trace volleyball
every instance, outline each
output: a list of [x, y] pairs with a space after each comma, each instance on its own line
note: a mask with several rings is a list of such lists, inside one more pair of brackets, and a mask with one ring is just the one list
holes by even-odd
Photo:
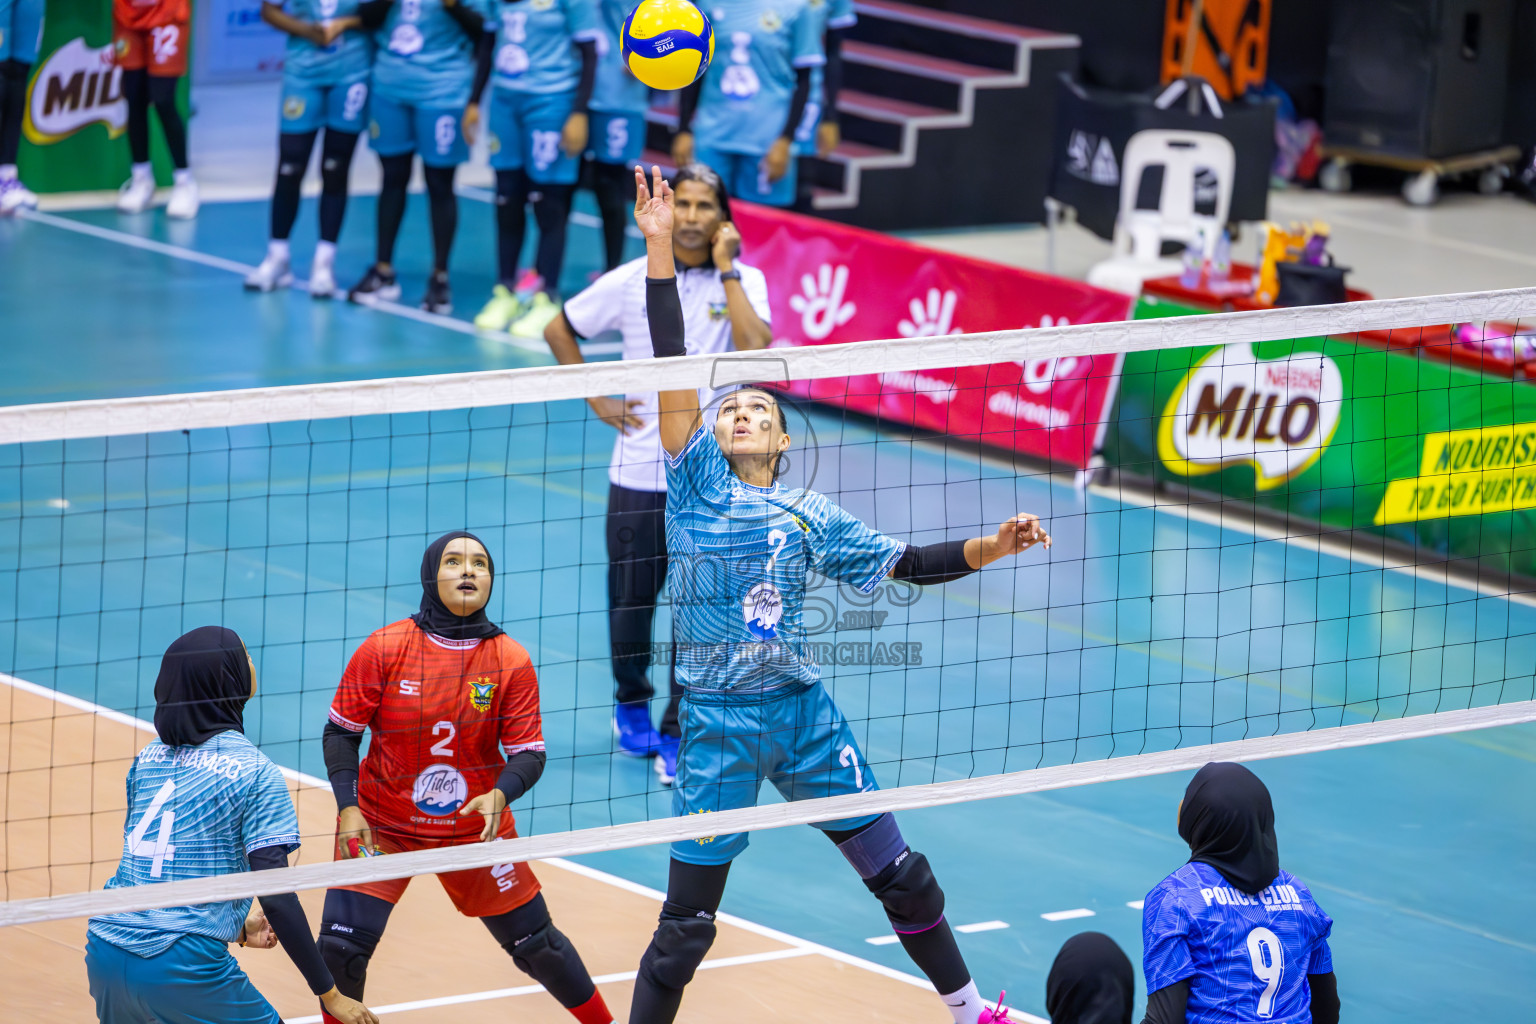
[[714, 37], [710, 22], [700, 9], [688, 0], [643, 0], [625, 20], [622, 29], [622, 56], [625, 64], [638, 80], [655, 89], [667, 91], [684, 88], [702, 76], [708, 68], [713, 55]]

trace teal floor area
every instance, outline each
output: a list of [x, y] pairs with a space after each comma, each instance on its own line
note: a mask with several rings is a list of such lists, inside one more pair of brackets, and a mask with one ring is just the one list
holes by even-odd
[[[215, 620], [238, 630], [256, 652], [262, 692], [247, 712], [248, 732], [281, 764], [323, 775], [319, 736], [341, 667], [367, 632], [414, 610], [423, 543], [467, 519], [500, 560], [491, 615], [531, 651], [540, 673], [550, 770], [517, 811], [524, 835], [667, 815], [672, 804], [645, 764], [611, 750], [603, 523], [612, 432], [574, 401], [530, 406], [0, 447], [0, 670], [146, 718], [160, 651], [183, 630]], [[828, 666], [828, 683], [886, 788], [1533, 697], [1536, 608], [1145, 508], [825, 409], [795, 409], [790, 428], [809, 457], [790, 472], [887, 533], [922, 541], [977, 534], [1022, 509], [1047, 517], [1056, 548], [917, 596], [888, 586], [868, 600], [829, 586], [813, 594], [829, 642], [921, 644], [921, 666]], [[1256, 763], [1275, 798], [1282, 864], [1307, 882], [1335, 922], [1333, 946], [1347, 1021], [1527, 1020], [1536, 965], [1536, 726], [1512, 727]], [[264, 247], [264, 203], [208, 204], [193, 226], [93, 211], [61, 217], [177, 247], [156, 252], [41, 221], [0, 220], [0, 402], [10, 404], [523, 366], [548, 357], [448, 325], [311, 299], [302, 293], [244, 294], [237, 273], [185, 254], [254, 264]], [[1173, 824], [1188, 773], [903, 813], [902, 831], [935, 865], [954, 925], [1004, 921], [1008, 925], [959, 937], [980, 986], [1043, 1014], [1045, 973], [1062, 941], [1078, 930], [1106, 931], [1140, 962], [1140, 914], [1132, 904], [1187, 857]], [[867, 943], [888, 931], [881, 911], [830, 844], [808, 827], [761, 832], [734, 866], [724, 910], [892, 967], [913, 970], [899, 946]], [[454, 268], [458, 315], [471, 316], [491, 282], [491, 207], [465, 200]], [[649, 847], [581, 858], [593, 866], [660, 889], [668, 851]], [[372, 198], [354, 199], [337, 267], [345, 283], [370, 261]], [[424, 199], [414, 195], [398, 259], [411, 300], [427, 272]], [[575, 291], [597, 265], [598, 231], [573, 223], [566, 287]], [[302, 274], [314, 205], [307, 203], [294, 244]], [[844, 619], [847, 611], [887, 611], [878, 630]]]

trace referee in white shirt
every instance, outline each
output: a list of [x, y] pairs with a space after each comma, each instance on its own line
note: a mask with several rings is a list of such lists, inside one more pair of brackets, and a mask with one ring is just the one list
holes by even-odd
[[[648, 678], [656, 600], [666, 579], [668, 561], [665, 540], [666, 479], [657, 416], [657, 394], [652, 392], [588, 399], [596, 415], [620, 431], [612, 456], [606, 534], [609, 565], [609, 614], [612, 666], [616, 683], [614, 727], [624, 754], [655, 757], [655, 770], [664, 784], [674, 781], [679, 733], [677, 717], [681, 690], [672, 671], [669, 702], [659, 732], [651, 723], [648, 703], [655, 691]], [[674, 249], [688, 355], [764, 349], [771, 340], [769, 297], [763, 273], [737, 260], [742, 240], [730, 220], [728, 196], [719, 175], [701, 163], [682, 168], [672, 180], [675, 192]], [[610, 271], [569, 301], [545, 330], [545, 338], [560, 364], [583, 362], [577, 340], [615, 329], [622, 333], [623, 359], [651, 358], [653, 350], [645, 310], [646, 262], [644, 256]]]

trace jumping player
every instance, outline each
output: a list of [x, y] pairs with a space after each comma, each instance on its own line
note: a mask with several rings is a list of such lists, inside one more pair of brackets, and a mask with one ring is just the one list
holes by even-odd
[[601, 213], [606, 271], [612, 271], [623, 262], [626, 229], [631, 222], [631, 170], [643, 152], [650, 89], [633, 76], [622, 59], [621, 30], [625, 19], [638, 6], [639, 0], [600, 0], [599, 12], [603, 43], [591, 105], [589, 146], [586, 155], [587, 177]]
[[[477, 537], [462, 531], [442, 536], [426, 549], [421, 568], [423, 595], [418, 614], [375, 631], [354, 654], [338, 689], [324, 734], [326, 764], [339, 809], [337, 859], [368, 853], [428, 849], [515, 837], [513, 815], [505, 809], [538, 781], [545, 764], [537, 679], [526, 651], [486, 617], [484, 610], [494, 582], [494, 563]], [[575, 948], [552, 922], [538, 882], [527, 864], [505, 864], [438, 875], [460, 913], [479, 918], [521, 969], [546, 988], [581, 1024], [612, 1024], [611, 1015]], [[318, 944], [340, 990], [362, 999], [370, 960], [408, 878], [328, 890]], [[373, 730], [369, 754], [358, 764], [362, 732]]]
[[841, 141], [839, 115], [837, 105], [843, 77], [842, 43], [848, 29], [858, 22], [852, 0], [808, 0], [809, 8], [818, 26], [823, 42], [825, 65], [811, 68], [810, 93], [803, 117], [795, 135], [797, 178], [796, 211], [811, 213], [814, 188], [813, 164], [816, 157], [827, 158]]
[[38, 56], [46, 0], [0, 0], [0, 215], [8, 215], [21, 208], [36, 209], [38, 197], [19, 180], [17, 162], [26, 101], [28, 79]]
[[128, 104], [128, 135], [132, 161], [131, 177], [120, 189], [117, 208], [122, 213], [140, 214], [154, 202], [155, 184], [150, 160], [148, 115], [151, 104], [158, 115], [174, 170], [173, 190], [165, 211], [169, 217], [183, 219], [195, 218], [200, 205], [198, 189], [188, 166], [187, 126], [176, 103], [179, 82], [187, 73], [190, 48], [190, 0], [113, 0], [114, 54], [117, 65], [122, 69], [122, 92]]
[[457, 166], [467, 160], [475, 124], [467, 115], [471, 99], [479, 95], [489, 75], [495, 33], [489, 0], [365, 0], [357, 8], [364, 27], [375, 32], [376, 52], [370, 122], [371, 145], [380, 158], [383, 175], [377, 215], [376, 262], [348, 295], [353, 302], [397, 301], [401, 290], [392, 265], [415, 153], [421, 156], [428, 196], [433, 244], [433, 270], [420, 308], [444, 315], [453, 309], [447, 269], [459, 215], [453, 181]]
[[322, 192], [319, 203], [320, 237], [309, 276], [309, 290], [315, 298], [331, 298], [337, 289], [334, 272], [335, 251], [347, 203], [350, 166], [367, 110], [373, 43], [357, 15], [358, 0], [265, 0], [262, 5], [262, 20], [288, 35], [284, 67], [278, 165], [271, 207], [271, 232], [266, 258], [245, 280], [246, 289], [269, 291], [292, 283], [288, 238], [299, 209], [302, 183], [316, 138], [324, 128], [321, 162]]
[[[287, 855], [301, 845], [297, 819], [285, 780], [276, 766], [243, 735], [243, 709], [256, 692], [254, 665], [236, 632], [208, 625], [185, 634], [166, 650], [156, 682], [154, 725], [159, 738], [140, 751], [128, 772], [123, 854], [108, 889], [287, 867]], [[258, 909], [249, 899], [104, 915], [90, 919], [86, 957], [89, 985], [101, 1024], [214, 1021], [224, 1024], [281, 1024], [281, 1019], [228, 952], [229, 941], [268, 949], [280, 942], [332, 1018], [347, 1024], [377, 1024], [377, 1018], [360, 1003], [338, 992], [318, 950], [297, 896], [292, 893], [260, 897]]]
[[1190, 861], [1166, 877], [1146, 897], [1143, 910], [1144, 971], [1148, 992], [1146, 1024], [1254, 1024], [1285, 1020], [1297, 1024], [1338, 1024], [1340, 1004], [1328, 940], [1332, 922], [1301, 881], [1280, 867], [1271, 796], [1261, 780], [1242, 764], [1206, 763], [1189, 783], [1178, 812], [1178, 833], [1191, 849]]
[[[674, 815], [694, 814], [754, 805], [761, 782], [768, 778], [787, 800], [874, 791], [878, 787], [848, 724], [820, 682], [820, 671], [801, 620], [808, 575], [812, 570], [870, 592], [887, 577], [925, 586], [959, 579], [998, 559], [1051, 541], [1034, 515], [1018, 514], [999, 527], [996, 535], [914, 548], [869, 528], [821, 494], [776, 483], [780, 460], [791, 444], [784, 413], [771, 392], [744, 387], [726, 396], [712, 425], [704, 422], [695, 389], [660, 392], [660, 436], [667, 455], [666, 543], [673, 564], [676, 667], [683, 687], [682, 742], [674, 794]], [[959, 1024], [987, 1024], [996, 1018], [983, 1002], [943, 914], [945, 898], [924, 856], [908, 848], [891, 813], [818, 823], [880, 901], [907, 952], [933, 983]], [[745, 833], [673, 843], [666, 902], [654, 938], [640, 962], [630, 1024], [666, 1024], [674, 1019], [687, 985], [715, 937], [715, 918], [731, 862], [749, 844]], [[647, 244], [646, 308], [655, 357], [684, 354], [684, 322], [677, 289], [672, 242], [673, 195], [655, 167], [653, 194], [638, 166], [635, 218]]]
[[[490, 163], [496, 174], [496, 213], [499, 281], [474, 323], [484, 330], [507, 330], [520, 337], [537, 338], [558, 312], [559, 278], [564, 259], [567, 227], [581, 156], [588, 143], [588, 109], [597, 72], [600, 33], [594, 0], [501, 0], [495, 5], [500, 18], [489, 122]], [[520, 288], [516, 273], [526, 230], [526, 207], [531, 204], [540, 231], [533, 278]], [[471, 104], [471, 121], [479, 109]]]

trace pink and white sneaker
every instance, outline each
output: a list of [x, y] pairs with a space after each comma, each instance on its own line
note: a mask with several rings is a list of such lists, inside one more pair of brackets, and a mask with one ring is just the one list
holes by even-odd
[[1006, 989], [1000, 993], [995, 1010], [990, 1008], [983, 1009], [978, 1020], [980, 1024], [1020, 1024], [1010, 1016], [1009, 1009], [1003, 1005], [1003, 1000], [1006, 996]]

